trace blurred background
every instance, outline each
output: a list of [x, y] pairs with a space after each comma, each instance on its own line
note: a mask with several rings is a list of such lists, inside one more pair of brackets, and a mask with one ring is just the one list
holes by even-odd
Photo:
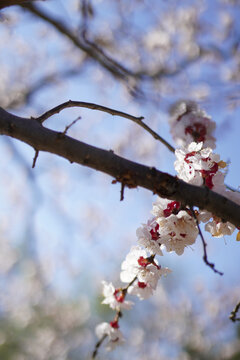
[[[169, 108], [180, 99], [194, 99], [216, 122], [217, 152], [224, 161], [231, 162], [225, 183], [237, 189], [239, 184], [240, 84], [240, 2], [236, 0], [187, 1], [141, 0], [47, 0], [1, 9], [0, 17], [0, 106], [12, 113], [25, 117], [36, 116], [69, 99], [96, 103], [138, 116], [144, 116], [147, 124], [173, 145], [168, 126]], [[68, 162], [54, 155], [41, 152], [32, 170], [33, 149], [18, 141], [2, 136], [0, 140], [0, 200], [0, 360], [69, 360], [90, 359], [96, 340], [94, 329], [99, 322], [112, 320], [114, 313], [101, 303], [101, 280], [113, 281], [116, 286], [120, 284], [119, 275], [120, 266], [131, 246], [136, 244], [136, 229], [148, 220], [155, 197], [148, 191], [141, 189], [126, 189], [124, 201], [120, 201], [120, 186], [111, 184], [112, 179], [106, 175]], [[215, 239], [205, 234], [208, 245], [208, 257], [224, 274], [223, 278], [213, 272], [202, 262], [202, 247], [200, 239], [180, 257], [169, 253], [159, 260], [174, 271], [159, 286], [155, 295], [147, 301], [136, 301], [136, 305], [121, 321], [121, 328], [127, 340], [123, 347], [109, 354], [100, 348], [99, 358], [106, 359], [126, 358], [144, 360], [178, 359], [183, 360], [240, 359], [240, 327], [227, 318], [240, 298], [240, 251], [235, 232], [231, 237]], [[61, 132], [75, 119], [80, 118], [68, 131], [68, 135], [87, 143], [109, 150], [127, 158], [174, 174], [174, 154], [129, 120], [86, 109], [75, 108], [66, 110], [46, 121], [45, 126]]]

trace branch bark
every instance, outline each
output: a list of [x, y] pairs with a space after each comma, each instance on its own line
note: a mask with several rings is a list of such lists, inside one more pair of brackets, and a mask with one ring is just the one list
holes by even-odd
[[162, 197], [176, 200], [190, 206], [196, 206], [201, 209], [205, 209], [219, 217], [224, 221], [229, 221], [236, 226], [240, 226], [240, 206], [218, 194], [211, 191], [207, 188], [194, 186], [186, 183], [175, 177], [151, 167], [145, 166], [135, 162], [126, 159], [114, 154], [112, 150], [108, 151], [89, 145], [68, 136], [62, 133], [51, 130], [45, 127], [36, 119], [19, 117], [11, 114], [0, 108], [0, 134], [9, 136], [22, 141], [30, 145], [36, 151], [44, 151], [58, 155], [68, 160], [72, 163], [74, 162], [108, 174], [126, 186], [133, 188], [139, 186], [149, 190]]
[[0, 5], [0, 10], [7, 7], [15, 5], [23, 5], [25, 3], [26, 5], [27, 1], [29, 3], [37, 0], [1, 0]]

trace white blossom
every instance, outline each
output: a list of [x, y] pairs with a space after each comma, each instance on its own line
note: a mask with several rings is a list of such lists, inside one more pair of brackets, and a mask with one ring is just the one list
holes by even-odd
[[215, 122], [202, 110], [198, 107], [196, 103], [190, 102], [182, 102], [177, 105], [173, 111], [169, 121], [171, 127], [170, 131], [172, 135], [175, 142], [180, 146], [186, 146], [192, 142], [203, 142], [203, 147], [209, 147], [213, 149], [215, 148], [215, 143], [216, 139], [212, 135], [215, 129]]
[[120, 274], [120, 278], [122, 282], [129, 283], [136, 277], [141, 282], [148, 283], [152, 288], [156, 288], [157, 280], [163, 275], [167, 275], [165, 274], [171, 271], [167, 268], [161, 268], [158, 264], [156, 260], [150, 260], [146, 250], [142, 249], [138, 246], [133, 246], [123, 262], [121, 268], [122, 270]]
[[224, 190], [224, 174], [220, 171], [226, 166], [226, 162], [220, 161], [219, 155], [213, 153], [211, 148], [203, 148], [203, 143], [192, 142], [187, 148], [177, 149], [175, 153], [177, 159], [174, 164], [175, 169], [177, 172], [179, 178], [189, 183], [200, 186], [204, 184], [205, 185], [214, 191], [220, 192]]
[[197, 216], [198, 221], [201, 222], [205, 223], [209, 221], [212, 217], [212, 214], [206, 210], [199, 210]]
[[141, 300], [147, 299], [153, 294], [154, 288], [153, 288], [147, 283], [136, 281], [135, 281], [133, 285], [132, 285], [128, 288], [128, 292], [129, 294], [138, 296], [140, 299]]
[[158, 198], [156, 202], [153, 205], [152, 214], [156, 215], [155, 216], [155, 220], [156, 222], [156, 218], [165, 217], [167, 217], [173, 213], [178, 211], [179, 210], [181, 206], [180, 202], [175, 201], [164, 198]]
[[[209, 212], [205, 210], [201, 210], [197, 216], [199, 221], [201, 221], [205, 223], [208, 222], [205, 226], [205, 230], [209, 232], [215, 237], [221, 237], [225, 235], [231, 235], [235, 229], [235, 226], [229, 222], [221, 222], [223, 221], [219, 218], [218, 218]], [[240, 204], [240, 193], [226, 190], [226, 188], [221, 186], [221, 181], [219, 181], [220, 185], [218, 186], [214, 186], [214, 191], [218, 192], [225, 197], [237, 203], [238, 204]], [[212, 218], [212, 219], [211, 223], [209, 220]]]
[[122, 263], [121, 267], [122, 271], [121, 270], [120, 277], [121, 281], [126, 282], [131, 282], [138, 274], [141, 268], [141, 267], [138, 262], [139, 257], [147, 258], [149, 256], [148, 255], [147, 251], [143, 249], [138, 246], [133, 246], [130, 250], [125, 259]]
[[198, 234], [198, 229], [194, 218], [185, 211], [182, 210], [176, 215], [173, 214], [166, 218], [162, 217], [156, 220], [159, 224], [159, 229], [160, 237], [159, 241], [163, 244], [168, 252], [174, 251], [177, 255], [182, 255], [186, 246], [192, 245], [195, 241]]
[[132, 306], [133, 302], [124, 300], [126, 299], [121, 289], [115, 289], [115, 288], [112, 283], [107, 283], [106, 281], [102, 281], [103, 287], [103, 294], [105, 298], [102, 302], [102, 304], [106, 304], [110, 306], [110, 308], [115, 309], [125, 309], [129, 310]]
[[218, 238], [221, 237], [225, 235], [230, 235], [234, 232], [235, 228], [235, 226], [229, 222], [221, 222], [221, 220], [219, 219], [213, 219], [212, 221], [207, 223], [205, 226], [205, 230], [211, 233], [211, 235]]
[[[156, 216], [155, 220], [159, 225], [158, 232], [159, 234], [158, 243], [161, 244], [161, 249], [165, 248], [168, 252], [175, 251], [179, 256], [183, 253], [186, 246], [191, 245], [195, 242], [198, 232], [197, 226], [194, 218], [186, 211], [181, 208], [181, 203], [173, 200], [159, 198], [153, 205], [152, 213]], [[199, 145], [199, 149], [202, 147]]]
[[161, 256], [163, 255], [161, 248], [161, 244], [158, 243], [159, 234], [158, 233], [158, 229], [159, 225], [156, 222], [154, 218], [153, 220], [149, 220], [147, 224], [144, 224], [136, 230], [136, 234], [138, 238], [138, 243], [149, 251], [150, 254], [157, 254]]
[[97, 325], [95, 331], [98, 338], [100, 339], [105, 335], [109, 336], [108, 337], [108, 341], [106, 345], [106, 349], [109, 351], [113, 350], [116, 346], [121, 345], [125, 341], [123, 337], [122, 333], [119, 329], [112, 326], [109, 323], [105, 322], [104, 322]]

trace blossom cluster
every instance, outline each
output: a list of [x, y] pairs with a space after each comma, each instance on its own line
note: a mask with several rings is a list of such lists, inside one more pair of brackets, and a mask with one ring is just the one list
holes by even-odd
[[[134, 303], [125, 299], [127, 294], [135, 295], [141, 300], [147, 299], [154, 293], [159, 279], [172, 271], [168, 268], [164, 268], [158, 263], [156, 256], [163, 256], [164, 252], [174, 252], [178, 255], [182, 255], [186, 248], [194, 244], [199, 232], [199, 223], [204, 222], [206, 231], [210, 232], [212, 236], [219, 237], [232, 234], [235, 229], [234, 225], [219, 218], [204, 210], [195, 211], [191, 208], [177, 201], [159, 198], [153, 205], [151, 218], [136, 231], [138, 245], [131, 248], [121, 266], [120, 280], [128, 285], [116, 289], [113, 284], [103, 281], [103, 291], [104, 299], [102, 303], [110, 306], [117, 314], [111, 323], [103, 323], [97, 326], [96, 333], [100, 339], [108, 338], [107, 349], [111, 350], [124, 341], [123, 336], [119, 328], [119, 319], [122, 315], [121, 311], [130, 309]], [[215, 141], [213, 134], [216, 125], [205, 112], [199, 109], [197, 105], [191, 102], [181, 102], [174, 110], [170, 119], [171, 133], [173, 138], [180, 147], [175, 151], [176, 159], [174, 164], [178, 178], [193, 185], [204, 186], [240, 204], [240, 193], [227, 190], [224, 182], [227, 167], [227, 163], [220, 159], [219, 155], [214, 153]]]
[[[228, 190], [224, 183], [227, 167], [227, 163], [220, 159], [219, 155], [214, 153], [213, 150], [216, 146], [213, 131], [215, 128], [215, 124], [205, 112], [200, 109], [195, 103], [189, 102], [181, 102], [174, 110], [170, 122], [172, 135], [175, 141], [182, 146], [175, 151], [176, 159], [174, 165], [179, 178], [191, 184], [201, 186], [205, 186], [212, 190], [237, 203], [240, 204], [240, 192]], [[198, 213], [198, 221], [206, 223], [205, 230], [215, 237], [221, 237], [225, 235], [231, 235], [235, 229], [235, 225], [218, 218], [205, 210]]]
[[127, 255], [121, 266], [120, 278], [122, 282], [129, 284], [125, 287], [115, 288], [113, 284], [105, 281], [102, 282], [103, 286], [103, 292], [104, 300], [101, 302], [110, 306], [116, 313], [114, 320], [109, 323], [101, 323], [96, 328], [96, 333], [99, 338], [107, 337], [108, 341], [106, 345], [106, 350], [111, 350], [124, 341], [123, 335], [119, 329], [119, 319], [121, 316], [121, 309], [130, 310], [134, 303], [131, 301], [126, 300], [126, 295], [129, 294], [135, 295], [141, 299], [141, 300], [149, 298], [153, 293], [157, 286], [158, 281], [163, 275], [167, 275], [170, 271], [168, 268], [164, 268], [160, 266], [155, 258], [155, 255], [151, 255], [144, 249], [139, 246], [134, 246]]
[[169, 118], [170, 130], [172, 136], [177, 145], [181, 147], [185, 147], [194, 142], [198, 143], [203, 142], [205, 146], [210, 148], [215, 149], [216, 145], [216, 140], [213, 135], [216, 125], [206, 113], [201, 109], [197, 105], [197, 104], [191, 101], [185, 102], [183, 101], [174, 106], [172, 110], [172, 116]]

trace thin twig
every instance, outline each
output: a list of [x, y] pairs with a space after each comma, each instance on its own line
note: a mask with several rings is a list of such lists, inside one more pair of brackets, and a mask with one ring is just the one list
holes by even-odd
[[205, 241], [201, 230], [200, 227], [197, 217], [193, 209], [194, 208], [190, 208], [197, 225], [199, 234], [202, 241], [204, 254], [203, 255], [203, 259], [206, 265], [210, 267], [215, 273], [217, 273], [222, 276], [223, 274], [224, 273], [219, 271], [215, 268], [215, 264], [214, 263], [210, 263], [207, 256], [207, 245], [206, 241]]
[[69, 100], [69, 101], [63, 103], [49, 110], [40, 116], [35, 119], [41, 123], [42, 123], [47, 119], [52, 116], [67, 108], [76, 107], [88, 108], [89, 109], [96, 110], [108, 113], [114, 116], [119, 116], [130, 120], [134, 122], [140, 126], [153, 136], [154, 138], [162, 143], [172, 152], [176, 151], [175, 150], [171, 145], [158, 134], [142, 121], [145, 118], [141, 116], [139, 117], [138, 117], [131, 115], [127, 113], [110, 108], [100, 105], [93, 103]]
[[96, 110], [108, 113], [112, 115], [120, 116], [136, 122], [141, 122], [141, 120], [145, 118], [143, 117], [136, 117], [126, 113], [116, 110], [100, 105], [93, 103], [69, 100], [69, 101], [63, 103], [49, 110], [37, 118], [35, 119], [41, 123], [42, 123], [47, 119], [52, 116], [67, 108], [75, 107], [79, 107], [86, 108], [93, 110]]
[[124, 294], [125, 296], [127, 292], [127, 290], [128, 290], [130, 286], [132, 286], [133, 283], [137, 280], [137, 276], [135, 276], [132, 281], [128, 283], [128, 285], [124, 288], [122, 290]]
[[70, 127], [74, 125], [77, 121], [81, 119], [81, 117], [79, 117], [73, 121], [68, 125], [66, 126], [64, 132], [63, 130], [63, 135], [66, 135], [68, 130], [69, 130]]
[[124, 191], [125, 185], [122, 181], [121, 186], [120, 197], [120, 201], [123, 201], [124, 199]]
[[237, 314], [240, 308], [240, 302], [239, 302], [232, 311], [229, 317], [229, 319], [233, 321], [233, 322], [240, 321], [240, 317], [237, 317]]
[[107, 334], [104, 334], [100, 340], [96, 343], [95, 348], [92, 354], [92, 359], [96, 359], [95, 358], [97, 354], [98, 350], [102, 343], [105, 339], [107, 336]]
[[35, 149], [35, 155], [33, 159], [32, 168], [34, 168], [36, 164], [37, 159], [39, 154], [39, 150]]

